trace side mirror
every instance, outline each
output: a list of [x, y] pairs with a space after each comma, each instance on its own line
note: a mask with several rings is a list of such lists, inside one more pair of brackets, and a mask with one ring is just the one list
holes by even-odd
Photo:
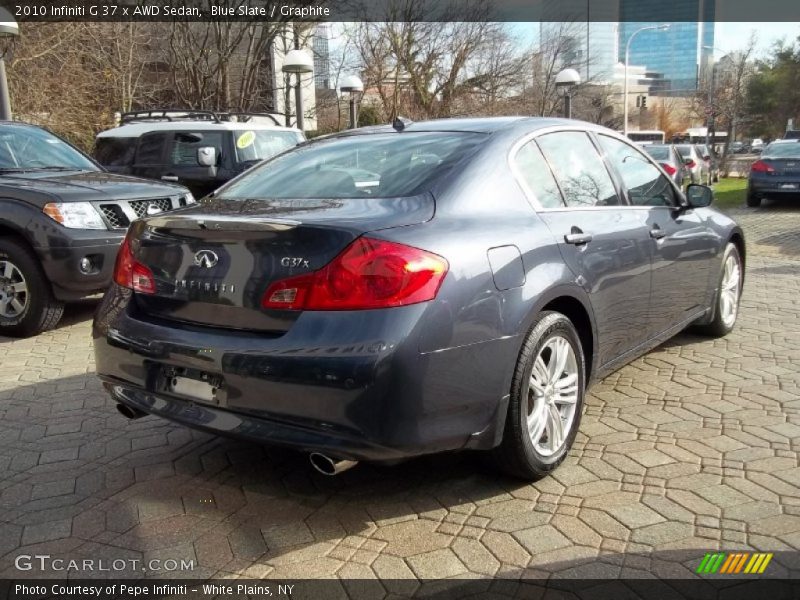
[[687, 188], [686, 195], [689, 206], [693, 208], [700, 208], [710, 206], [713, 201], [713, 190], [708, 186], [697, 184], [690, 184]]
[[216, 149], [215, 147], [201, 147], [197, 149], [197, 161], [198, 165], [205, 167], [215, 167], [217, 162]]

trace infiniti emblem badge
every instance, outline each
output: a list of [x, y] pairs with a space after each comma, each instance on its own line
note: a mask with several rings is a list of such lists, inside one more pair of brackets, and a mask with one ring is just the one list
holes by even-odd
[[201, 250], [196, 252], [194, 256], [194, 264], [199, 267], [211, 268], [215, 266], [218, 262], [219, 258], [217, 254], [210, 250]]

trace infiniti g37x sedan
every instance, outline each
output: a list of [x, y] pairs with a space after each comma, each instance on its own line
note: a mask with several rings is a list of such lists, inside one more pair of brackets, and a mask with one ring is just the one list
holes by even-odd
[[151, 413], [202, 430], [309, 451], [314, 467], [331, 475], [359, 461], [394, 461], [415, 455], [458, 449], [493, 450], [500, 467], [521, 477], [536, 479], [562, 462], [578, 431], [587, 385], [693, 324], [718, 337], [729, 332], [737, 319], [745, 256], [743, 233], [733, 221], [710, 208], [711, 189], [690, 185], [685, 195], [645, 153], [611, 130], [576, 121], [534, 118], [497, 118], [408, 122], [351, 131], [304, 144], [254, 167], [193, 207], [135, 222], [121, 248], [112, 285], [97, 313], [94, 328], [97, 370], [121, 412], [131, 419]]

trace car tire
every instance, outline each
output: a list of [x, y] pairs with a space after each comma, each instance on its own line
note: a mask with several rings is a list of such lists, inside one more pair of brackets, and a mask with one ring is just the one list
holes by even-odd
[[6, 239], [0, 239], [0, 336], [29, 337], [56, 326], [63, 314], [63, 304], [54, 298], [49, 284], [37, 259], [29, 249], [17, 242]]
[[761, 198], [749, 192], [748, 191], [746, 199], [746, 203], [747, 207], [755, 208], [760, 207], [761, 203]]
[[740, 253], [735, 243], [729, 242], [726, 247], [722, 259], [721, 270], [715, 295], [714, 314], [713, 320], [709, 323], [700, 327], [701, 332], [712, 337], [722, 337], [728, 334], [734, 327], [738, 316], [744, 271]]
[[493, 452], [496, 465], [510, 475], [528, 480], [536, 480], [553, 471], [565, 458], [574, 441], [581, 420], [586, 382], [584, 353], [580, 339], [572, 322], [562, 313], [547, 311], [537, 316], [522, 346], [515, 369], [502, 443]]

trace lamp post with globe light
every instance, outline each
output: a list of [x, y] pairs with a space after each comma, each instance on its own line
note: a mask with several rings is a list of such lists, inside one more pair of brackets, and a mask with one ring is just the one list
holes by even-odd
[[[10, 120], [12, 119], [10, 98], [5, 68], [5, 63], [4, 58], [0, 55], [0, 120]], [[19, 35], [19, 27], [9, 11], [0, 6], [0, 38], [7, 38], [15, 37]]]
[[630, 60], [629, 56], [630, 52], [630, 47], [633, 40], [639, 33], [650, 30], [665, 31], [670, 29], [670, 24], [662, 24], [660, 25], [648, 26], [638, 29], [631, 34], [626, 44], [624, 71], [624, 80], [623, 84], [624, 88], [623, 97], [624, 113], [623, 132], [626, 137], [628, 133], [628, 88], [629, 84], [628, 77], [628, 69]]
[[357, 97], [364, 89], [362, 80], [356, 75], [348, 75], [343, 78], [339, 87], [341, 93], [349, 93], [349, 128], [353, 129], [357, 127], [358, 120], [357, 113]]
[[[289, 74], [294, 73], [297, 77], [295, 92], [296, 115], [296, 127], [302, 131], [304, 128], [304, 122], [302, 94], [302, 74], [313, 72], [313, 61], [310, 55], [305, 51], [298, 49], [292, 49], [285, 56], [282, 68], [283, 72]], [[287, 106], [287, 115], [289, 110]]]
[[558, 73], [555, 80], [555, 85], [557, 90], [563, 90], [564, 109], [564, 118], [571, 118], [572, 114], [571, 105], [571, 94], [572, 88], [581, 83], [580, 75], [575, 69], [567, 68]]

